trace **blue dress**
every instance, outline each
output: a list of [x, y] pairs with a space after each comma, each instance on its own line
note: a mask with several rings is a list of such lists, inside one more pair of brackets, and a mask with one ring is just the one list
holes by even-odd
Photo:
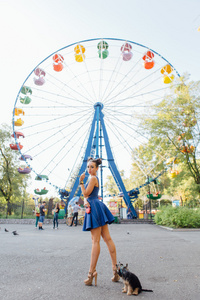
[[[113, 216], [107, 207], [103, 202], [99, 201], [98, 197], [99, 187], [95, 187], [94, 185], [94, 188], [92, 192], [88, 198], [87, 199], [88, 202], [90, 203], [91, 211], [88, 215], [88, 213], [85, 213], [85, 215], [83, 227], [83, 231], [90, 231], [90, 230], [98, 227], [103, 226], [106, 224], [110, 224], [114, 222], [114, 218]], [[86, 184], [85, 188], [87, 188], [87, 185], [89, 184]]]

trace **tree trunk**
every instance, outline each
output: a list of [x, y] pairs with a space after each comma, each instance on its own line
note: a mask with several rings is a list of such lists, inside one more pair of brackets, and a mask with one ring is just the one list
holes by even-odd
[[48, 210], [47, 215], [49, 218], [49, 215], [51, 215], [53, 207], [53, 199], [55, 198], [50, 198], [49, 201], [48, 206]]
[[22, 219], [23, 219], [24, 207], [24, 198], [23, 196], [22, 205], [21, 218]]
[[11, 206], [10, 199], [6, 199], [7, 203], [7, 209], [6, 213], [6, 217], [7, 219], [9, 214], [10, 216], [12, 212]]
[[182, 196], [180, 196], [180, 206], [183, 206]]

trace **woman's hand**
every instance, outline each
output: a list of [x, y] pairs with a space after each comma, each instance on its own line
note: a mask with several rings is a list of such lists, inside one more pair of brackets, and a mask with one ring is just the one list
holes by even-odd
[[83, 181], [85, 177], [85, 172], [83, 172], [80, 176], [80, 181]]
[[88, 202], [86, 198], [84, 198], [84, 206], [89, 207], [90, 207], [90, 203]]

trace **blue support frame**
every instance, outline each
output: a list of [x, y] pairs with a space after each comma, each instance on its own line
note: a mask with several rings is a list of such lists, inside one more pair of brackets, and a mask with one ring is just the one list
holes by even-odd
[[[99, 146], [102, 147], [102, 143], [101, 139], [102, 139], [101, 131], [103, 132], [103, 136], [105, 144], [106, 151], [108, 163], [112, 175], [119, 189], [119, 192], [123, 193], [123, 196], [126, 206], [131, 209], [133, 216], [137, 218], [137, 214], [132, 204], [131, 199], [125, 187], [120, 174], [115, 163], [111, 149], [107, 132], [106, 127], [104, 121], [104, 116], [102, 112], [103, 104], [98, 101], [94, 106], [95, 110], [94, 117], [92, 123], [88, 141], [83, 161], [77, 177], [73, 187], [70, 193], [69, 200], [73, 198], [78, 188], [80, 175], [85, 171], [87, 164], [87, 160], [91, 155], [92, 146], [96, 148], [96, 157], [99, 157]], [[76, 196], [80, 196], [81, 192], [80, 187]], [[87, 175], [84, 180], [84, 184], [87, 180]], [[94, 137], [95, 128], [96, 124], [96, 134]], [[100, 149], [100, 154], [102, 153], [102, 149]], [[100, 144], [99, 142], [100, 139]]]
[[104, 116], [101, 110], [100, 114], [100, 117], [103, 133], [105, 144], [106, 151], [107, 155], [108, 164], [114, 179], [119, 189], [119, 191], [123, 193], [123, 198], [128, 209], [129, 208], [130, 208], [133, 215], [137, 218], [137, 214], [132, 204], [129, 196], [127, 192], [123, 182], [121, 178], [120, 174], [114, 161], [113, 155], [111, 149], [109, 141], [108, 136], [103, 118]]
[[[96, 119], [96, 109], [95, 112], [91, 127], [90, 133], [89, 135], [88, 142], [85, 153], [84, 157], [83, 162], [79, 171], [79, 173], [76, 179], [72, 189], [69, 196], [69, 200], [71, 200], [74, 196], [77, 189], [79, 185], [79, 178], [82, 173], [86, 170], [87, 164], [87, 160], [90, 155], [92, 146], [93, 139], [95, 127]], [[80, 187], [79, 190], [77, 194], [77, 196], [80, 196], [81, 192], [81, 191]], [[88, 176], [86, 176], [84, 180], [84, 184], [86, 181]]]

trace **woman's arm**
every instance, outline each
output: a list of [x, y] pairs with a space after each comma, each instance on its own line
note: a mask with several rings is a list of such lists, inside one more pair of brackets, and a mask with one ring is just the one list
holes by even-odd
[[95, 176], [92, 176], [86, 189], [85, 190], [84, 184], [79, 185], [81, 186], [81, 188], [84, 198], [88, 198], [90, 194], [91, 194], [93, 190], [97, 180]]

